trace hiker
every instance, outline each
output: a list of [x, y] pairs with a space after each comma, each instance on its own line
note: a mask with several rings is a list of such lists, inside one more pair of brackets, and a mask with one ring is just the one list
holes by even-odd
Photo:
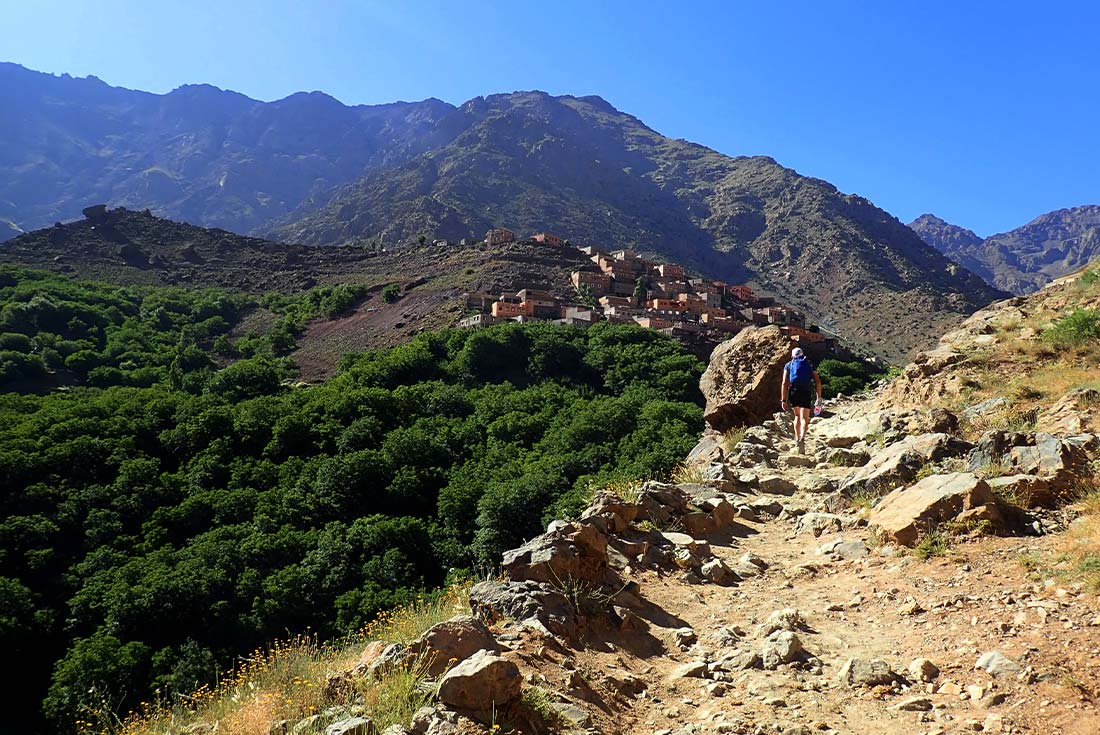
[[805, 453], [805, 438], [814, 404], [813, 392], [816, 387], [816, 405], [820, 408], [822, 401], [822, 385], [819, 375], [810, 360], [806, 358], [802, 349], [797, 347], [792, 350], [792, 359], [784, 367], [781, 391], [781, 405], [783, 412], [792, 408], [794, 415], [794, 430], [798, 453]]

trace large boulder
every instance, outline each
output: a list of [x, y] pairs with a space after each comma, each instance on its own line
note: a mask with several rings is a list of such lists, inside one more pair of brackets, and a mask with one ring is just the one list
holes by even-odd
[[913, 545], [922, 531], [955, 518], [965, 511], [987, 504], [995, 504], [995, 499], [987, 483], [972, 473], [953, 473], [944, 475], [932, 475], [910, 487], [897, 489], [882, 499], [869, 516], [869, 523], [883, 532], [888, 537], [899, 544]]
[[923, 466], [927, 463], [962, 454], [972, 448], [969, 444], [943, 433], [930, 433], [907, 437], [873, 454], [870, 460], [842, 485], [841, 489], [849, 492], [861, 488], [884, 490], [911, 482]]
[[548, 532], [536, 537], [517, 549], [504, 552], [502, 566], [505, 574], [510, 578], [517, 581], [529, 580], [548, 583], [561, 583], [571, 579], [600, 583], [607, 581], [610, 573], [607, 549], [607, 536], [597, 527], [596, 522], [554, 523]]
[[710, 428], [722, 433], [734, 427], [759, 424], [778, 409], [783, 367], [789, 359], [790, 341], [776, 326], [757, 329], [744, 329], [733, 338], [718, 345], [712, 353], [709, 364], [700, 381], [700, 388], [706, 400], [704, 419]]
[[474, 617], [488, 625], [504, 619], [534, 623], [557, 635], [571, 640], [576, 634], [578, 625], [576, 613], [566, 596], [549, 584], [530, 581], [485, 581], [475, 585], [470, 589], [469, 600]]
[[470, 615], [461, 615], [433, 626], [407, 647], [407, 655], [413, 658], [423, 657], [427, 675], [434, 678], [443, 673], [455, 663], [463, 660], [480, 650], [497, 651], [498, 647], [494, 638], [484, 623]]
[[438, 699], [446, 705], [461, 710], [487, 712], [501, 708], [519, 697], [522, 683], [520, 671], [514, 662], [484, 650], [476, 653], [450, 670], [439, 682]]

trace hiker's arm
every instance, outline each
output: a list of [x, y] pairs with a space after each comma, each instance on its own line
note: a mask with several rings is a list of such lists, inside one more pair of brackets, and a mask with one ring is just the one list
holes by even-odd
[[816, 390], [817, 398], [820, 401], [823, 395], [823, 389], [821, 380], [817, 371], [815, 370], [813, 373], [813, 378], [815, 382], [816, 386]]
[[789, 378], [788, 371], [784, 369], [783, 379], [781, 385], [781, 403], [786, 403], [788, 399], [789, 385]]

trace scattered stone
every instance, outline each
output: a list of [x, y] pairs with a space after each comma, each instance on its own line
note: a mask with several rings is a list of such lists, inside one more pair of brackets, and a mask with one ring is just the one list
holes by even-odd
[[761, 492], [776, 495], [788, 496], [792, 495], [798, 491], [798, 486], [793, 482], [782, 476], [776, 475], [770, 476], [760, 477], [758, 481], [758, 486]]
[[936, 694], [942, 694], [948, 696], [957, 696], [961, 694], [963, 690], [959, 684], [953, 681], [946, 681], [939, 686], [936, 690]]
[[352, 717], [335, 722], [328, 726], [325, 731], [325, 735], [374, 735], [375, 731], [375, 727], [373, 721], [365, 717]]
[[852, 491], [864, 487], [887, 488], [905, 484], [913, 481], [922, 467], [928, 463], [963, 454], [970, 449], [971, 445], [941, 432], [905, 437], [874, 454], [866, 465], [862, 467], [842, 486], [842, 490]]
[[818, 537], [827, 532], [838, 532], [856, 525], [859, 519], [853, 516], [844, 516], [832, 513], [810, 512], [801, 515], [795, 525], [795, 533], [811, 533], [814, 537]]
[[716, 584], [726, 586], [735, 584], [740, 581], [739, 577], [721, 559], [715, 558], [703, 564], [700, 570], [703, 577], [709, 581]]
[[768, 564], [759, 556], [750, 552], [747, 552], [739, 557], [734, 566], [734, 570], [737, 575], [743, 578], [758, 576], [768, 569]]
[[934, 707], [931, 698], [920, 696], [912, 696], [902, 700], [893, 706], [893, 709], [900, 711], [929, 711]]
[[689, 647], [697, 641], [697, 636], [694, 630], [689, 627], [682, 627], [684, 628], [675, 629], [673, 633], [676, 644], [679, 647]]
[[716, 663], [717, 668], [724, 671], [734, 672], [759, 667], [761, 664], [761, 656], [752, 650], [737, 650], [720, 659]]
[[932, 682], [939, 676], [940, 670], [936, 665], [926, 658], [915, 658], [909, 665], [908, 670], [910, 677], [914, 680], [922, 682]]
[[870, 659], [848, 658], [838, 673], [838, 680], [851, 686], [860, 686], [869, 687], [892, 684], [898, 679], [898, 675], [884, 659]]
[[760, 625], [759, 635], [766, 637], [777, 631], [794, 631], [806, 629], [806, 625], [804, 619], [799, 611], [794, 608], [783, 608], [770, 614], [766, 621]]
[[975, 668], [982, 669], [996, 677], [1007, 676], [1015, 676], [1023, 672], [1023, 667], [997, 650], [993, 650], [982, 655], [975, 664]]
[[445, 704], [458, 709], [482, 711], [509, 703], [519, 696], [522, 680], [519, 670], [515, 663], [486, 651], [480, 651], [460, 663], [444, 675], [439, 684], [438, 699]]
[[813, 494], [824, 494], [829, 493], [835, 490], [835, 485], [834, 481], [824, 476], [811, 473], [807, 473], [797, 477], [796, 484], [800, 491]]
[[788, 630], [779, 630], [770, 635], [761, 649], [761, 658], [763, 669], [776, 669], [780, 664], [789, 663], [795, 660], [804, 650], [800, 639], [796, 634]]
[[705, 678], [707, 673], [707, 664], [702, 661], [693, 661], [676, 667], [671, 671], [668, 677], [669, 681], [687, 678]]
[[591, 725], [591, 716], [589, 712], [582, 708], [574, 704], [568, 703], [552, 703], [551, 705], [558, 715], [574, 729], [586, 728]]

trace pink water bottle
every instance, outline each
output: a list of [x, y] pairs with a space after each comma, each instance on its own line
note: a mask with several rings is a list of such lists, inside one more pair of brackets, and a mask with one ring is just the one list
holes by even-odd
[[820, 415], [822, 411], [822, 406], [820, 402], [814, 403], [813, 412], [815, 417]]

